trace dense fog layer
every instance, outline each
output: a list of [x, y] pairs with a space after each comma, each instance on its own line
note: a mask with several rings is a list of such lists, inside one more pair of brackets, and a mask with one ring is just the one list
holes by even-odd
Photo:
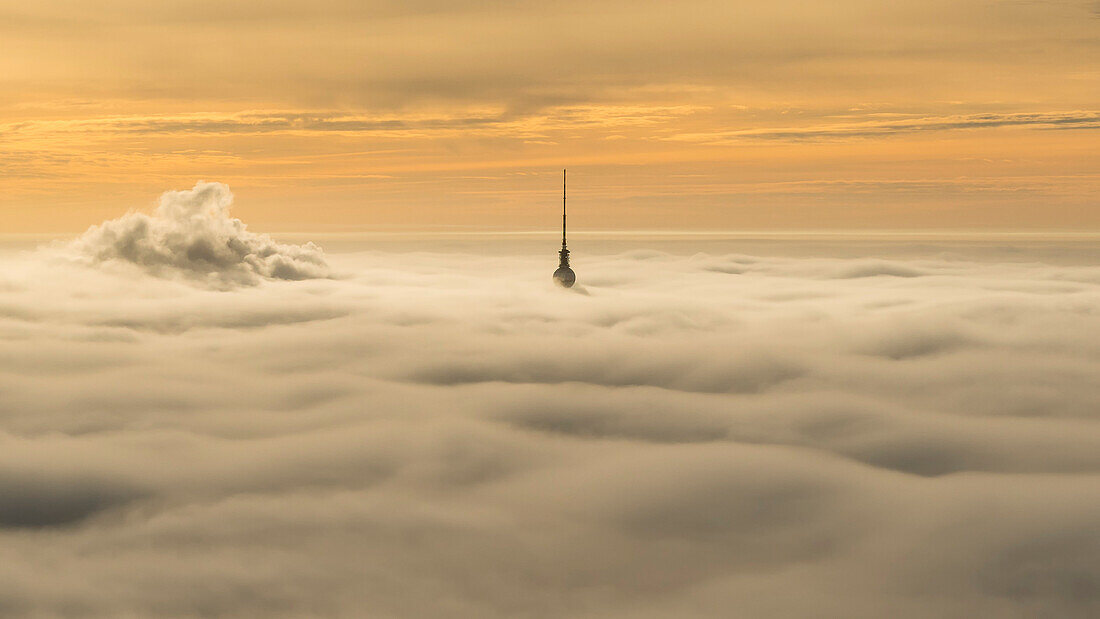
[[[826, 255], [795, 244], [708, 243], [702, 253], [684, 252], [685, 243], [594, 254], [580, 240], [573, 245], [578, 287], [566, 291], [551, 284], [556, 248], [472, 251], [446, 243], [418, 243], [418, 251], [370, 244], [328, 252], [274, 243], [225, 257], [222, 231], [208, 258], [188, 260], [158, 224], [108, 222], [73, 245], [3, 256], [0, 280], [0, 613], [6, 616], [663, 617], [1089, 617], [1100, 612], [1100, 269], [1088, 248], [1000, 244], [995, 252], [962, 243], [883, 244]], [[110, 250], [128, 235], [138, 253]], [[220, 205], [219, 188], [198, 188], [210, 200]]]

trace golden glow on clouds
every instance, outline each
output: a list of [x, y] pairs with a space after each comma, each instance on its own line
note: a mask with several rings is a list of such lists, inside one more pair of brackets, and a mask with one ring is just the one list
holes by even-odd
[[238, 196], [237, 214], [264, 229], [334, 230], [400, 226], [540, 227], [556, 203], [558, 169], [574, 169], [575, 225], [591, 228], [1100, 228], [1100, 70], [1100, 22], [1095, 1], [948, 1], [735, 2], [396, 2], [152, 3], [131, 1], [18, 3], [0, 0], [0, 211], [9, 231], [74, 231], [130, 208], [146, 208], [165, 189], [190, 187], [199, 179], [227, 182]]

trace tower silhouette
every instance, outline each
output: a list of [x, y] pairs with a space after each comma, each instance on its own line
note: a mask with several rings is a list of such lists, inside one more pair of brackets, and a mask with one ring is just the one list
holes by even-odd
[[555, 282], [561, 286], [567, 288], [572, 287], [576, 280], [575, 272], [570, 268], [569, 253], [566, 243], [566, 170], [563, 170], [563, 201], [562, 224], [562, 245], [559, 254], [559, 265], [553, 276]]

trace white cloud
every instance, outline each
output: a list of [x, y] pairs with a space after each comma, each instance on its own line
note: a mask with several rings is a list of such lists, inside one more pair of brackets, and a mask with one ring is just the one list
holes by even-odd
[[301, 246], [278, 244], [266, 235], [249, 232], [241, 221], [228, 216], [233, 195], [225, 184], [200, 182], [191, 190], [164, 192], [152, 216], [133, 212], [91, 228], [68, 248], [92, 263], [117, 262], [133, 264], [155, 275], [185, 277], [220, 287], [255, 284], [261, 278], [296, 280], [327, 277], [330, 272], [320, 248], [311, 243]]
[[[108, 260], [58, 261], [50, 251], [3, 258], [0, 298], [0, 610], [13, 615], [301, 616], [640, 617], [840, 616], [1094, 616], [1100, 604], [1100, 380], [1100, 273], [1093, 250], [1084, 245], [1021, 245], [1006, 253], [981, 243], [842, 245], [833, 252], [801, 243], [715, 244], [692, 256], [680, 244], [655, 242], [664, 251], [628, 251], [582, 238], [573, 249], [583, 295], [553, 287], [554, 249], [525, 244], [500, 255], [406, 246], [327, 256], [338, 278], [283, 281], [246, 259], [196, 271], [158, 231], [140, 277]], [[215, 185], [208, 197], [193, 203], [220, 204]]]

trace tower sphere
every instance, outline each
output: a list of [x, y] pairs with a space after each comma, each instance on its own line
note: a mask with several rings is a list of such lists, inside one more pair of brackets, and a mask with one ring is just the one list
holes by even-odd
[[554, 281], [559, 285], [566, 288], [572, 287], [577, 279], [574, 272], [569, 266], [561, 266], [554, 272], [553, 277]]

